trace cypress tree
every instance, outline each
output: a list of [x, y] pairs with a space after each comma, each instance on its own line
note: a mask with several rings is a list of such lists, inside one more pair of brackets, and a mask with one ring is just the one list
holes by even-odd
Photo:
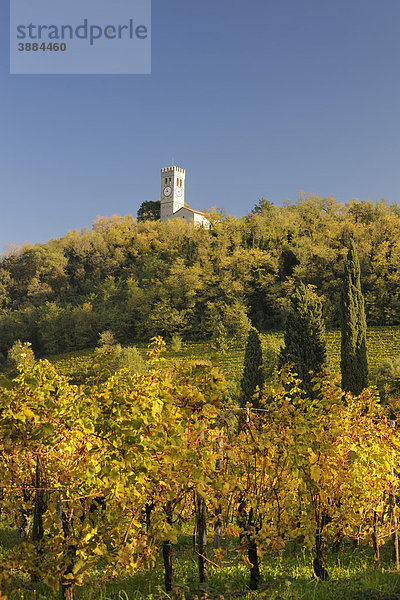
[[352, 239], [345, 263], [344, 274], [344, 279], [341, 297], [341, 360], [342, 390], [351, 392], [355, 395], [359, 395], [368, 384], [368, 368], [366, 342], [366, 321], [364, 307], [364, 301], [361, 289], [360, 276], [360, 267], [356, 247]]
[[259, 405], [259, 401], [260, 393], [258, 394], [258, 398], [253, 398], [257, 387], [258, 387], [261, 393], [263, 387], [265, 378], [263, 364], [263, 360], [261, 343], [258, 331], [252, 327], [249, 331], [245, 352], [243, 373], [241, 381], [242, 397], [241, 403], [243, 407], [247, 402], [251, 402], [256, 409]]
[[292, 308], [287, 318], [284, 336], [284, 346], [281, 350], [279, 357], [279, 368], [288, 363], [293, 364], [293, 369], [303, 381], [303, 387], [310, 394], [312, 390], [311, 371], [315, 374], [323, 372], [326, 365], [327, 354], [326, 349], [325, 326], [322, 314], [322, 303], [311, 286], [306, 286], [301, 283], [296, 289], [292, 299]]

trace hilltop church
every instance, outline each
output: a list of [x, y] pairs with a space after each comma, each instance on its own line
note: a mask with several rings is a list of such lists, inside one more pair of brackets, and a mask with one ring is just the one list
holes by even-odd
[[185, 169], [174, 166], [161, 169], [161, 221], [164, 222], [173, 219], [183, 219], [186, 223], [209, 228], [209, 221], [201, 212], [190, 209], [185, 203]]

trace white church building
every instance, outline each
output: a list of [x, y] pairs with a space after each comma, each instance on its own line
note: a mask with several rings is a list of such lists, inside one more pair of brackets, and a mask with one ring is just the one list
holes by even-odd
[[175, 166], [164, 168], [161, 169], [161, 221], [164, 222], [173, 219], [183, 219], [186, 223], [209, 228], [209, 221], [201, 212], [190, 209], [185, 203], [185, 169]]

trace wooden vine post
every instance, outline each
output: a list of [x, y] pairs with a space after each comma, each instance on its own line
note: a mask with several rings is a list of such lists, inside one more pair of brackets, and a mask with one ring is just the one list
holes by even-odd
[[[220, 548], [221, 544], [222, 524], [222, 507], [220, 502], [216, 507], [215, 510], [214, 535], [214, 548], [216, 549]], [[216, 471], [221, 471], [223, 466], [223, 436], [221, 433], [218, 439], [218, 457], [216, 461]]]
[[42, 484], [42, 473], [41, 460], [39, 454], [36, 459], [35, 482], [35, 496], [33, 520], [33, 524], [32, 539], [34, 542], [38, 542], [42, 539], [44, 534], [43, 523], [43, 513], [45, 509], [44, 502], [44, 492]]
[[[162, 550], [164, 566], [164, 577], [165, 589], [167, 593], [172, 591], [173, 570], [172, 561], [172, 542], [169, 540], [163, 541]], [[168, 524], [172, 526], [173, 512], [173, 507], [171, 501], [167, 501], [165, 507], [166, 519]]]
[[76, 559], [76, 546], [72, 541], [74, 533], [73, 514], [73, 510], [66, 506], [65, 506], [61, 516], [62, 527], [64, 536], [66, 543], [66, 549], [65, 547], [67, 569], [66, 568], [62, 582], [62, 600], [75, 600], [75, 586], [73, 574], [73, 571]]
[[[251, 564], [249, 586], [251, 590], [257, 590], [259, 585], [260, 578], [260, 574], [258, 550], [255, 535], [258, 532], [259, 528], [256, 522], [256, 518], [255, 511], [251, 505], [248, 511], [243, 506], [242, 513], [245, 518], [245, 526], [247, 545], [247, 552], [249, 563]], [[252, 425], [250, 407], [246, 406], [246, 425], [249, 431]]]
[[[205, 496], [197, 492], [196, 497], [197, 544], [198, 546], [198, 566], [200, 583], [208, 583], [207, 552], [207, 509]], [[204, 429], [201, 433], [199, 448], [200, 454], [205, 443], [204, 434]]]
[[380, 563], [380, 555], [379, 538], [379, 534], [378, 515], [376, 511], [374, 511], [373, 516], [373, 532], [372, 537], [374, 553], [374, 558], [378, 566]]
[[[392, 481], [390, 498], [392, 526], [392, 533], [393, 555], [393, 561], [398, 572], [400, 570], [399, 549], [398, 526], [398, 520], [396, 512], [396, 493], [397, 489], [396, 482], [396, 476], [393, 466], [391, 469]], [[394, 419], [390, 419], [390, 426], [394, 431], [396, 427], [396, 422]]]
[[207, 553], [207, 515], [206, 500], [201, 494], [197, 493], [197, 529], [198, 551], [198, 561], [199, 577], [200, 583], [208, 583]]
[[[43, 515], [46, 509], [44, 497], [44, 487], [42, 471], [42, 464], [40, 455], [38, 454], [36, 458], [35, 481], [35, 493], [33, 515], [32, 540], [38, 545], [44, 536]], [[37, 546], [36, 550], [38, 563], [31, 576], [32, 582], [38, 582], [40, 578], [38, 576], [36, 571], [40, 571], [39, 565], [41, 560], [41, 551]]]

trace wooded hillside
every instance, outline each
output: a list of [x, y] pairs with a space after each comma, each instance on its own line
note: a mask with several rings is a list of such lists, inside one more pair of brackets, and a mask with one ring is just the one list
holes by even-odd
[[138, 223], [131, 217], [98, 218], [91, 229], [69, 232], [66, 236], [44, 244], [28, 245], [4, 254], [0, 264], [0, 350], [4, 355], [16, 339], [32, 342], [35, 352], [42, 355], [95, 346], [100, 332], [110, 328], [121, 343], [143, 341], [157, 334], [168, 336], [178, 333], [187, 339], [208, 339], [219, 335], [244, 339], [250, 322], [261, 331], [282, 327], [291, 293], [297, 280], [313, 284], [323, 301], [323, 309], [327, 327], [338, 327], [339, 292], [343, 275], [343, 261], [350, 239], [354, 238], [360, 260], [362, 286], [368, 325], [400, 325], [400, 208], [382, 200], [375, 203], [354, 201], [344, 205], [331, 198], [301, 196], [295, 205], [277, 206], [262, 199], [248, 216], [237, 218], [215, 212], [210, 214], [211, 230], [191, 228], [178, 221], [163, 222], [147, 221]]

